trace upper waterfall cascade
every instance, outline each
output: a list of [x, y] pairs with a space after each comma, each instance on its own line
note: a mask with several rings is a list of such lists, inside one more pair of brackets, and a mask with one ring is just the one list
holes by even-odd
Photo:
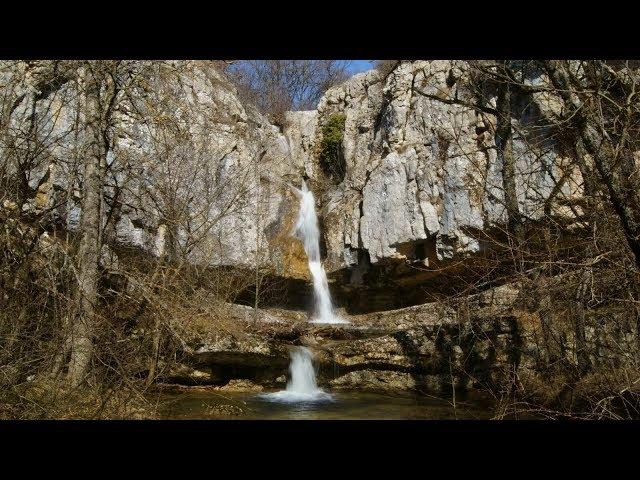
[[318, 225], [318, 218], [316, 213], [314, 196], [303, 180], [301, 188], [298, 192], [300, 199], [300, 208], [294, 232], [299, 235], [303, 243], [308, 259], [308, 265], [312, 277], [314, 292], [314, 310], [312, 323], [350, 323], [335, 314], [329, 290], [326, 272], [321, 262], [319, 245], [320, 233]]

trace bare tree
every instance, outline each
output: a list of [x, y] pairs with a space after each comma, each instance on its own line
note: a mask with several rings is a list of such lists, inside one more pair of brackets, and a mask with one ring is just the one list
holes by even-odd
[[575, 133], [576, 140], [592, 159], [600, 180], [606, 189], [609, 200], [621, 222], [627, 242], [635, 257], [636, 264], [640, 269], [640, 204], [637, 161], [640, 104], [637, 99], [637, 89], [640, 78], [637, 70], [629, 66], [616, 70], [601, 61], [590, 61], [572, 69], [566, 61], [545, 61], [543, 66], [557, 93], [563, 101], [566, 120]]
[[513, 74], [510, 69], [508, 61], [503, 60], [498, 63], [498, 72], [503, 78], [498, 85], [496, 107], [497, 115], [496, 144], [498, 152], [498, 158], [502, 167], [502, 183], [504, 194], [505, 206], [507, 213], [509, 233], [514, 236], [518, 244], [522, 244], [522, 229], [516, 189], [516, 175], [515, 166], [516, 162], [513, 147], [513, 136], [511, 123], [513, 115], [511, 108], [511, 85]]
[[82, 202], [82, 215], [80, 225], [80, 242], [77, 258], [77, 283], [76, 302], [78, 306], [78, 312], [73, 321], [70, 346], [70, 357], [68, 371], [68, 379], [72, 387], [76, 387], [82, 383], [89, 369], [93, 348], [96, 304], [98, 300], [99, 258], [102, 245], [103, 192], [105, 177], [106, 159], [111, 143], [110, 133], [111, 118], [120, 87], [117, 80], [119, 62], [87, 62], [81, 67], [79, 80], [82, 90], [83, 113], [87, 131], [86, 138], [84, 169], [84, 194]]
[[289, 110], [298, 110], [313, 109], [326, 90], [346, 80], [349, 61], [331, 60], [248, 60], [235, 62], [226, 69], [228, 73], [238, 86], [239, 91], [243, 97], [253, 103], [264, 113], [276, 114]]

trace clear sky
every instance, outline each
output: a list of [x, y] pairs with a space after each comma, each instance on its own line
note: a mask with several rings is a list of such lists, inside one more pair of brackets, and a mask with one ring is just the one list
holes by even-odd
[[372, 69], [374, 66], [374, 60], [352, 60], [348, 71], [351, 75]]

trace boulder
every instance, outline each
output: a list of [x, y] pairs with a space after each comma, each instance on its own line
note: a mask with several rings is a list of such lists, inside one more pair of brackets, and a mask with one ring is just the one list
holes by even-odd
[[365, 370], [358, 370], [346, 374], [330, 381], [330, 385], [332, 389], [341, 390], [358, 390], [375, 391], [389, 393], [403, 391], [413, 391], [416, 387], [416, 383], [411, 374], [393, 371]]

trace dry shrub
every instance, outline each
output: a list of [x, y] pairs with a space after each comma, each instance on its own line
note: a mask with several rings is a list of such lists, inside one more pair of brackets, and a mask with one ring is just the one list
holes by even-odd
[[22, 384], [14, 385], [5, 395], [4, 409], [0, 406], [0, 418], [11, 419], [140, 419], [156, 418], [157, 405], [152, 403], [135, 389], [90, 387], [80, 390], [69, 390], [64, 388], [61, 383], [45, 377], [32, 380]]

